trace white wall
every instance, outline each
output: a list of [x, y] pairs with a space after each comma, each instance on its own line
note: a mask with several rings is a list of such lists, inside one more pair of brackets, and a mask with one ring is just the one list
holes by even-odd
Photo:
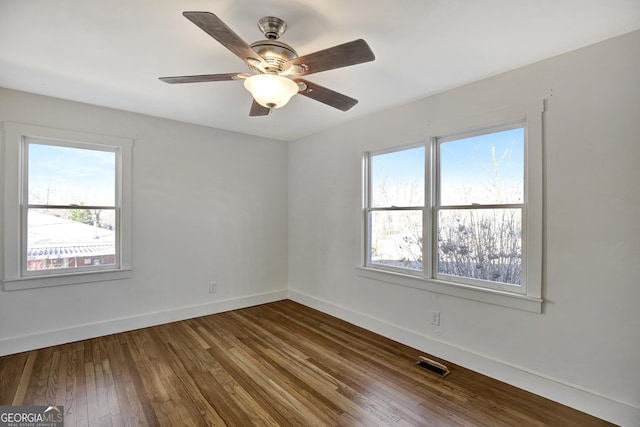
[[[640, 425], [640, 180], [640, 32], [633, 33], [402, 106], [290, 144], [289, 156], [289, 297], [423, 350], [623, 425]], [[545, 195], [544, 314], [535, 314], [366, 279], [357, 275], [361, 170], [361, 153], [367, 142], [386, 137], [390, 147], [415, 140], [428, 121], [449, 120], [508, 107], [545, 98], [544, 129]], [[430, 325], [430, 310], [441, 311], [441, 327]]]
[[[4, 89], [0, 89], [0, 120], [134, 138], [133, 159], [133, 279], [9, 292], [0, 292], [0, 355], [125, 330], [286, 298], [287, 278], [287, 143], [270, 140]], [[208, 292], [210, 281], [218, 281], [218, 292], [212, 295]]]

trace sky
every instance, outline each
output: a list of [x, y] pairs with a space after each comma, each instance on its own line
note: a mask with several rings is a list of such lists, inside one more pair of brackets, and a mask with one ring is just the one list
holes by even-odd
[[[503, 193], [517, 188], [509, 203], [522, 203], [522, 185], [524, 178], [524, 127], [444, 142], [440, 144], [440, 172], [443, 203], [450, 204], [462, 203], [461, 189], [466, 188], [475, 194], [486, 193], [487, 186], [492, 184], [493, 165], [492, 150], [494, 150], [494, 158], [499, 164], [497, 168], [497, 177]], [[409, 183], [418, 183], [419, 191], [424, 192], [424, 178], [425, 148], [424, 146], [372, 156], [372, 187], [374, 191], [383, 181], [392, 186], [394, 182]], [[490, 200], [487, 195], [477, 198], [478, 203], [499, 202], [496, 200]], [[401, 202], [393, 202], [398, 206], [403, 206]]]
[[29, 165], [28, 170], [29, 204], [55, 204], [65, 205], [70, 204], [102, 206], [114, 206], [115, 200], [115, 186], [116, 156], [115, 152], [91, 150], [34, 143], [29, 141], [28, 150]]
[[[371, 161], [371, 174], [372, 202], [374, 206], [417, 206], [423, 204], [424, 198], [425, 149], [421, 146], [394, 152], [372, 156]], [[413, 183], [414, 187], [399, 194], [399, 189], [408, 187]], [[380, 190], [383, 185], [387, 187], [388, 191]]]
[[[461, 189], [469, 189], [476, 197], [474, 202], [486, 204], [507, 202], [514, 203], [523, 203], [522, 188], [524, 180], [524, 128], [518, 128], [446, 142], [440, 145], [440, 162], [441, 194], [442, 204], [464, 204], [466, 200], [461, 193]], [[488, 187], [497, 189], [493, 193], [498, 192], [500, 197], [488, 194]], [[506, 194], [510, 194], [510, 200], [505, 200]]]

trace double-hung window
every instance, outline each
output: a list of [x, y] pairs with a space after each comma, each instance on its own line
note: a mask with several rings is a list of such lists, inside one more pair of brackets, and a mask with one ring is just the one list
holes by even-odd
[[434, 261], [433, 276], [439, 279], [490, 288], [504, 289], [517, 293], [522, 293], [523, 273], [523, 222], [525, 213], [524, 194], [524, 122], [519, 122], [508, 126], [492, 128], [478, 132], [435, 139], [436, 165], [435, 198], [433, 209], [434, 225], [434, 236], [432, 248]]
[[364, 157], [365, 173], [363, 224], [363, 267], [368, 277], [537, 312], [541, 310], [542, 193], [541, 102], [487, 117], [433, 126], [422, 142], [394, 148], [384, 148], [366, 152]]
[[404, 272], [415, 275], [423, 272], [423, 227], [425, 208], [425, 146], [418, 146], [389, 152], [371, 153], [368, 158], [369, 182], [368, 195], [369, 205], [367, 209], [367, 265], [398, 272]]
[[4, 289], [9, 290], [116, 279], [130, 277], [131, 264], [130, 231], [130, 174], [132, 141], [128, 139], [8, 123], [4, 123], [6, 156], [5, 163], [4, 258], [5, 262]]

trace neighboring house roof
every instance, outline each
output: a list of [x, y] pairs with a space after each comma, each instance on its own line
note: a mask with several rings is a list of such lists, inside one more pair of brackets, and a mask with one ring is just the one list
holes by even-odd
[[32, 260], [111, 255], [115, 254], [115, 231], [86, 224], [55, 216], [31, 211], [29, 215], [28, 240], [27, 259]]
[[53, 259], [64, 258], [87, 257], [110, 255], [115, 254], [115, 244], [109, 244], [107, 245], [88, 245], [66, 246], [36, 247], [28, 248], [27, 255], [27, 260], [34, 260]]

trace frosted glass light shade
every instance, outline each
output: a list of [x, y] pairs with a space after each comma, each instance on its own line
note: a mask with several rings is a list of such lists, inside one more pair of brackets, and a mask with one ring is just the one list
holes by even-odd
[[279, 108], [283, 106], [289, 101], [291, 97], [299, 91], [298, 85], [290, 79], [274, 74], [261, 74], [254, 75], [244, 80], [244, 87], [250, 92], [257, 103], [267, 108]]

